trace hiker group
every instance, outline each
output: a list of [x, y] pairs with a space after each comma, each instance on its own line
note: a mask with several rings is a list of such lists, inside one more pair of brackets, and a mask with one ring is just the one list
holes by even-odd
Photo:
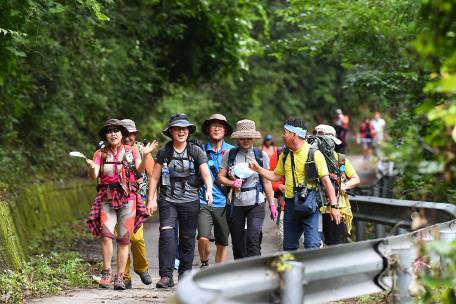
[[[254, 146], [255, 140], [262, 137], [252, 120], [237, 121], [236, 131], [222, 114], [214, 114], [202, 123], [201, 132], [209, 138], [204, 144], [189, 137], [198, 128], [189, 122], [186, 114], [173, 114], [164, 133], [171, 140], [159, 149], [154, 160], [151, 155], [159, 143], [136, 142], [136, 137], [140, 132], [132, 120], [109, 119], [97, 134], [107, 145], [99, 145], [92, 160], [86, 160], [90, 178], [98, 181], [98, 193], [88, 219], [88, 225], [95, 237], [101, 234], [103, 263], [102, 278], [99, 284], [100, 288], [110, 288], [113, 281], [116, 291], [131, 288], [129, 244], [133, 255], [133, 268], [144, 284], [151, 284], [152, 280], [148, 270], [143, 233], [143, 224], [147, 217], [159, 212], [159, 280], [155, 287], [165, 288], [174, 286], [173, 270], [178, 267], [179, 280], [191, 271], [197, 239], [202, 268], [209, 268], [210, 242], [216, 242], [215, 263], [225, 263], [230, 234], [234, 259], [261, 255], [262, 229], [268, 205], [271, 220], [279, 222], [279, 251], [293, 251], [302, 246], [307, 249], [322, 247], [324, 242], [328, 246], [338, 244], [342, 226], [350, 233], [352, 217], [347, 191], [359, 184], [359, 178], [346, 156], [335, 152], [335, 146], [341, 144], [333, 127], [319, 124], [311, 133], [306, 122], [301, 117], [292, 117], [285, 121], [282, 135], [284, 146], [277, 148], [272, 144], [272, 136], [267, 135], [260, 149]], [[113, 238], [117, 243], [117, 273], [114, 277], [110, 262], [113, 254]], [[223, 139], [228, 136], [237, 141], [236, 146], [230, 145]]]

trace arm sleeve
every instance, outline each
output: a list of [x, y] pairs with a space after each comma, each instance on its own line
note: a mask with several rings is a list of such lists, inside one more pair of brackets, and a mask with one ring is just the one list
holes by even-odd
[[165, 156], [165, 148], [167, 146], [165, 146], [161, 148], [160, 148], [155, 158], [155, 162], [161, 165], [163, 165]]
[[220, 163], [220, 168], [221, 168], [228, 171], [229, 167], [228, 169], [229, 163], [229, 156], [230, 152], [228, 150], [228, 153], [225, 153], [222, 158], [221, 165]]
[[150, 153], [148, 156], [147, 154], [146, 167], [146, 173], [150, 173], [153, 172], [154, 165], [154, 161]]
[[96, 164], [100, 166], [101, 166], [101, 157], [100, 155], [101, 153], [99, 149], [98, 151], [96, 151], [93, 157], [93, 160], [95, 163]]
[[283, 164], [283, 153], [282, 153], [279, 158], [277, 164], [277, 165], [274, 171], [277, 174], [283, 176], [285, 175], [285, 172]]
[[270, 162], [269, 157], [266, 152], [262, 151], [263, 159], [263, 167], [264, 169], [269, 170], [270, 168]]
[[345, 172], [347, 177], [350, 178], [352, 175], [356, 173], [356, 172], [354, 168], [351, 164], [347, 158], [346, 157], [345, 164], [346, 170]]
[[196, 158], [195, 160], [198, 165], [198, 166], [202, 164], [207, 163], [207, 158], [205, 154], [201, 148], [197, 147], [194, 149], [197, 151], [196, 154]]
[[316, 150], [314, 155], [314, 159], [316, 164], [318, 173], [320, 178], [329, 174], [325, 158], [322, 153], [318, 150]]

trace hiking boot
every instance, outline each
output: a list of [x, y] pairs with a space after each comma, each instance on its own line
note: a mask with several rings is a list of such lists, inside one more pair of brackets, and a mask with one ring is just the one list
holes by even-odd
[[124, 284], [126, 289], [132, 289], [132, 281], [130, 280], [124, 280]]
[[208, 263], [204, 263], [200, 264], [200, 268], [202, 269], [211, 267], [211, 265], [207, 262]]
[[148, 285], [152, 283], [152, 280], [150, 275], [149, 274], [147, 269], [145, 272], [139, 273], [135, 271], [135, 273], [137, 273], [140, 277], [143, 284]]
[[119, 273], [115, 276], [114, 285], [114, 290], [125, 290], [126, 288], [124, 281], [124, 275], [123, 273]]
[[174, 282], [172, 278], [166, 277], [161, 277], [160, 281], [156, 283], [156, 287], [159, 288], [167, 288], [172, 287], [174, 286]]
[[113, 279], [112, 268], [106, 269], [108, 268], [103, 268], [102, 271], [102, 278], [100, 282], [99, 283], [99, 287], [102, 288], [110, 288], [110, 285]]

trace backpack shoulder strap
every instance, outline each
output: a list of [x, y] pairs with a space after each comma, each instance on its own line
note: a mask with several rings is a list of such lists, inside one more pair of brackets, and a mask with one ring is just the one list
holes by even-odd
[[168, 166], [173, 159], [173, 154], [174, 154], [172, 141], [169, 141], [165, 146], [165, 156], [164, 160], [168, 163]]
[[229, 150], [229, 167], [233, 166], [235, 162], [235, 160], [239, 150], [239, 147], [235, 147]]
[[262, 168], [263, 166], [263, 160], [264, 162], [263, 155], [263, 151], [261, 149], [254, 147], [253, 149], [255, 156], [255, 158], [258, 163]]
[[307, 160], [306, 162], [313, 162], [314, 160], [314, 155], [316, 150], [320, 150], [319, 149], [317, 144], [312, 144], [312, 145], [309, 150]]
[[285, 169], [285, 164], [287, 157], [289, 153], [289, 148], [287, 148], [285, 147], [282, 152], [283, 156], [283, 166]]

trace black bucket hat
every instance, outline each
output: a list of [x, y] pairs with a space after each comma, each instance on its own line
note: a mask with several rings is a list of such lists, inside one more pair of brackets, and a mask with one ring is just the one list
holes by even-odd
[[211, 121], [216, 120], [224, 122], [224, 123], [226, 127], [226, 132], [225, 136], [230, 136], [233, 132], [234, 131], [232, 126], [228, 123], [226, 118], [224, 115], [220, 114], [214, 114], [210, 116], [209, 119], [205, 120], [202, 125], [202, 133], [205, 135], [209, 136], [208, 131], [207, 133], [207, 128], [210, 125]]
[[99, 137], [104, 140], [106, 140], [106, 129], [109, 127], [117, 127], [121, 130], [123, 137], [124, 137], [128, 136], [129, 132], [125, 126], [124, 126], [120, 120], [116, 119], [108, 119], [105, 124], [98, 132]]
[[168, 137], [172, 138], [172, 136], [169, 131], [169, 128], [176, 126], [181, 127], [185, 127], [189, 128], [189, 134], [193, 134], [196, 130], [196, 126], [192, 124], [190, 124], [186, 115], [181, 113], [179, 113], [171, 116], [168, 127], [164, 130], [163, 129], [163, 134], [167, 136]]

